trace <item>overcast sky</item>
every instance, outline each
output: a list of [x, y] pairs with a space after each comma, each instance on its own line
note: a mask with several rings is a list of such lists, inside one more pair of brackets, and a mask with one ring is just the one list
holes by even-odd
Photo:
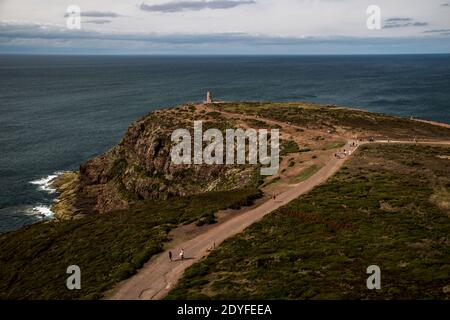
[[[374, 53], [450, 53], [450, 0], [243, 0], [79, 0], [0, 0], [0, 52], [35, 53], [166, 54], [351, 54]], [[381, 30], [369, 30], [366, 25], [368, 5], [380, 6], [383, 26]], [[81, 10], [81, 29], [68, 29], [66, 25], [67, 16], [66, 11], [69, 5], [78, 5]]]

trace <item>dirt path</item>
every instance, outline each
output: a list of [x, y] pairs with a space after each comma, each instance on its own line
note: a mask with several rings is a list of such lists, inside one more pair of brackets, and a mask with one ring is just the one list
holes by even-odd
[[433, 145], [450, 145], [450, 141], [442, 140], [436, 141], [438, 140], [420, 141], [420, 140], [416, 142], [408, 140], [389, 140], [391, 141], [385, 140], [377, 140], [373, 143], [387, 143], [406, 144], [414, 144]]
[[[307, 180], [292, 186], [287, 190], [277, 196], [275, 200], [271, 199], [265, 202], [259, 206], [240, 215], [234, 217], [185, 242], [176, 245], [169, 250], [174, 254], [176, 260], [172, 262], [169, 261], [168, 254], [168, 250], [154, 257], [148, 262], [144, 266], [137, 274], [121, 283], [116, 289], [108, 298], [116, 300], [161, 299], [166, 295], [182, 276], [186, 268], [187, 268], [209, 253], [214, 244], [217, 246], [225, 240], [241, 232], [249, 226], [271, 212], [297, 198], [328, 179], [339, 169], [348, 157], [345, 159], [339, 159], [333, 156], [323, 168]], [[185, 260], [178, 260], [178, 254], [183, 247], [185, 254]], [[353, 151], [357, 148], [348, 148]]]
[[414, 119], [413, 117], [413, 120], [420, 122], [426, 123], [442, 127], [449, 128], [450, 128], [450, 124], [439, 122], [428, 120], [418, 119]]

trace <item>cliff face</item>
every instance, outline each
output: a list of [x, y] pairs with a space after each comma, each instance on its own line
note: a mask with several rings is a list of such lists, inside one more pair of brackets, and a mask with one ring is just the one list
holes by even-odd
[[55, 183], [61, 194], [53, 209], [57, 216], [61, 218], [72, 218], [126, 208], [136, 201], [148, 199], [166, 199], [172, 197], [189, 195], [214, 190], [228, 190], [253, 185], [258, 181], [257, 168], [249, 166], [209, 165], [176, 165], [171, 162], [170, 151], [172, 145], [171, 134], [176, 129], [185, 128], [192, 132], [194, 120], [204, 120], [204, 127], [232, 128], [235, 124], [216, 115], [210, 116], [204, 111], [200, 112], [193, 106], [184, 106], [179, 108], [153, 112], [130, 125], [120, 143], [107, 152], [92, 159], [81, 165], [78, 173], [71, 173], [61, 176]]

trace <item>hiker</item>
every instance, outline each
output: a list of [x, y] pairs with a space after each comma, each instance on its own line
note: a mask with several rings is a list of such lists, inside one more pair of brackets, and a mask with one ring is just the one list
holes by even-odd
[[169, 258], [169, 260], [172, 261], [172, 252], [170, 251], [168, 252]]
[[277, 199], [276, 198], [276, 196], [277, 195], [273, 194], [273, 200]]
[[181, 260], [184, 260], [184, 249], [181, 249], [180, 254], [179, 255]]

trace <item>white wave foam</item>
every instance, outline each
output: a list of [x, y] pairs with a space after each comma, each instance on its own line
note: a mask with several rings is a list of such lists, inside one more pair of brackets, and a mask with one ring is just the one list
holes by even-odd
[[[43, 178], [32, 181], [30, 183], [37, 186], [39, 190], [44, 191], [50, 194], [54, 194], [57, 190], [51, 185], [57, 177], [65, 172], [56, 172]], [[54, 219], [54, 214], [51, 210], [51, 206], [40, 204], [38, 204], [33, 207], [24, 211], [28, 214], [40, 217], [42, 219]], [[57, 200], [55, 199], [52, 201], [54, 202]]]
[[60, 175], [64, 173], [65, 172], [55, 172], [55, 173], [43, 178], [29, 182], [32, 183], [30, 184], [37, 185], [39, 190], [44, 191], [50, 194], [55, 193], [56, 189], [52, 186], [53, 181]]
[[54, 214], [51, 210], [50, 206], [39, 204], [38, 204], [34, 206], [27, 206], [21, 210], [19, 211], [21, 212], [27, 214], [25, 215], [33, 216], [41, 220], [53, 219], [54, 218]]
[[54, 214], [51, 210], [49, 206], [40, 205], [32, 208], [32, 211], [36, 214], [44, 218], [48, 218], [49, 219], [54, 218]]

